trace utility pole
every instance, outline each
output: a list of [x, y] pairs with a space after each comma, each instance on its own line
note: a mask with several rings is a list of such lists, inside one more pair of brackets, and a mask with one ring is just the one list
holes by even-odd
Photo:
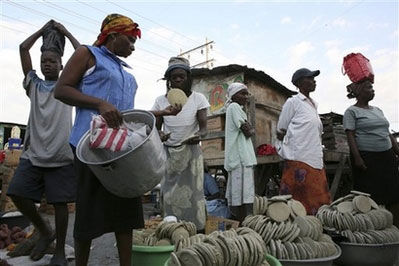
[[213, 67], [213, 63], [215, 60], [214, 58], [210, 58], [210, 50], [214, 49], [213, 48], [214, 41], [208, 41], [207, 37], [205, 43], [201, 45], [183, 52], [180, 48], [180, 54], [177, 56], [186, 56], [189, 60], [190, 58], [190, 53], [191, 53], [197, 50], [201, 49], [201, 53], [202, 55], [204, 54], [204, 50], [203, 50], [205, 47], [205, 61], [202, 62], [194, 65], [191, 67], [198, 67], [204, 65], [206, 65], [207, 68], [211, 68]]

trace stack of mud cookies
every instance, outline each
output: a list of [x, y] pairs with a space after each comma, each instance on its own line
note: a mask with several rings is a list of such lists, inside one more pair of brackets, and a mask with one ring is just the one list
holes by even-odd
[[136, 245], [152, 246], [156, 246], [177, 245], [180, 239], [186, 239], [196, 234], [196, 227], [194, 223], [190, 222], [180, 221], [182, 222], [163, 222], [158, 225], [155, 230], [153, 229], [147, 229], [143, 231], [134, 230], [133, 235], [133, 244]]
[[188, 239], [181, 239], [176, 247], [176, 251], [171, 253], [169, 262], [169, 266], [228, 266], [244, 265], [253, 266], [265, 266], [269, 265], [265, 259], [266, 253], [266, 247], [260, 235], [248, 228], [240, 228], [236, 229], [232, 229], [223, 232], [215, 231], [208, 235], [200, 235], [192, 236]]
[[349, 242], [363, 244], [381, 244], [399, 242], [399, 229], [393, 225], [393, 217], [391, 213], [381, 206], [378, 206], [369, 194], [352, 190], [351, 193], [343, 197], [338, 199], [329, 205], [323, 205], [319, 210], [316, 216], [321, 220], [325, 229], [331, 231], [338, 233], [347, 238]]
[[265, 197], [255, 197], [254, 206], [254, 215], [247, 216], [242, 225], [251, 228], [260, 234], [267, 248], [267, 253], [279, 259], [288, 260], [304, 260], [318, 258], [324, 258], [332, 256], [339, 252], [331, 238], [327, 235], [323, 234], [323, 229], [321, 221], [315, 217], [306, 215], [306, 210], [300, 202], [292, 199], [291, 195], [286, 195], [282, 196], [276, 196], [269, 199]]

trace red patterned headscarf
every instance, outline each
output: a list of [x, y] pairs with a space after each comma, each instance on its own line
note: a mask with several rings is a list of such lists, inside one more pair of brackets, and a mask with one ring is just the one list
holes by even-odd
[[125, 16], [118, 14], [110, 14], [103, 20], [101, 28], [101, 32], [98, 36], [96, 42], [93, 44], [96, 46], [101, 46], [105, 41], [108, 35], [114, 33], [120, 33], [131, 36], [141, 38], [141, 32], [139, 28], [137, 23], [136, 23], [131, 19]]

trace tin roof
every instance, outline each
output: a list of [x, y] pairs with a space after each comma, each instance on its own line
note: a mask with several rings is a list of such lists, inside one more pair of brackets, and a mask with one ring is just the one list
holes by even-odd
[[262, 71], [256, 70], [252, 68], [245, 66], [234, 64], [229, 65], [216, 67], [212, 69], [204, 68], [192, 68], [192, 76], [194, 79], [199, 77], [206, 76], [211, 75], [209, 76], [220, 75], [231, 75], [235, 73], [244, 73], [244, 81], [249, 77], [255, 78], [264, 83], [270, 87], [286, 95], [291, 96], [297, 93], [294, 91], [290, 90], [280, 83]]

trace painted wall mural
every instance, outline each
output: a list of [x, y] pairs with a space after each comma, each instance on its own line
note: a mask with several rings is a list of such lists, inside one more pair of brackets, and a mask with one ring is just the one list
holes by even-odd
[[193, 90], [204, 94], [210, 104], [210, 107], [208, 111], [208, 115], [215, 115], [225, 113], [225, 106], [227, 89], [229, 85], [234, 82], [243, 82], [244, 78], [243, 73], [239, 73], [228, 77], [212, 76], [204, 78], [200, 78], [198, 79], [194, 78], [193, 85]]

